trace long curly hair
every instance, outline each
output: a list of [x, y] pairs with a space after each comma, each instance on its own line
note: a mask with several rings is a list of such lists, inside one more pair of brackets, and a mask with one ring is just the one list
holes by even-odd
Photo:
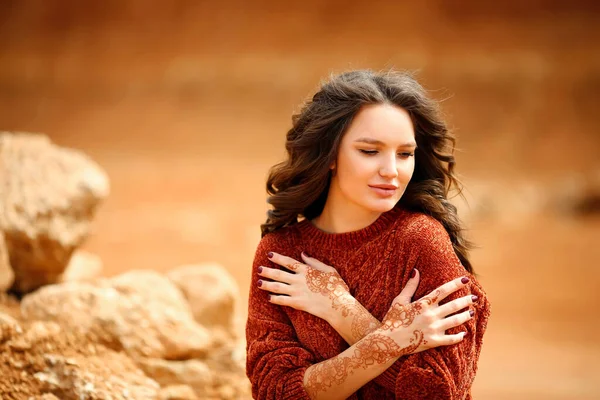
[[269, 210], [266, 222], [261, 225], [262, 236], [277, 229], [297, 223], [300, 216], [311, 220], [321, 214], [325, 204], [331, 180], [331, 165], [337, 160], [340, 142], [346, 130], [362, 106], [373, 104], [389, 104], [399, 106], [408, 112], [412, 120], [417, 144], [414, 173], [403, 195], [397, 205], [429, 215], [442, 223], [449, 235], [455, 252], [466, 270], [474, 272], [467, 253], [472, 246], [463, 234], [456, 207], [448, 201], [448, 193], [455, 188], [460, 195], [462, 187], [454, 172], [455, 164], [454, 152], [455, 138], [441, 118], [437, 102], [431, 99], [423, 88], [410, 73], [394, 71], [376, 72], [369, 70], [356, 70], [333, 76], [321, 85], [316, 94], [303, 105], [300, 111], [292, 116], [292, 127], [287, 133], [286, 148], [288, 159], [271, 167], [266, 185], [269, 196], [267, 201], [273, 208]]

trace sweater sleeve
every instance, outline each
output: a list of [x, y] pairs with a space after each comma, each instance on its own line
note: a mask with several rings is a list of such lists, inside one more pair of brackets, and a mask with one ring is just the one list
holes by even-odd
[[262, 266], [269, 266], [270, 262], [266, 255], [270, 251], [286, 253], [280, 249], [281, 243], [276, 242], [272, 233], [262, 239], [258, 246], [253, 264], [249, 300], [248, 317], [246, 325], [247, 354], [246, 373], [251, 383], [253, 398], [269, 400], [290, 399], [310, 399], [304, 387], [303, 382], [305, 370], [314, 363], [314, 355], [306, 349], [299, 343], [293, 326], [287, 315], [280, 306], [268, 302], [268, 293], [259, 289], [257, 285], [258, 278], [257, 267]]
[[415, 399], [442, 399], [449, 400], [470, 398], [470, 389], [474, 380], [483, 338], [490, 312], [490, 304], [484, 291], [475, 278], [464, 269], [454, 251], [448, 234], [439, 222], [429, 217], [419, 218], [419, 227], [411, 233], [413, 260], [413, 266], [420, 271], [421, 281], [412, 300], [417, 300], [447, 282], [462, 276], [468, 276], [471, 281], [467, 287], [442, 300], [440, 305], [471, 293], [479, 297], [472, 307], [475, 311], [474, 318], [455, 328], [447, 330], [448, 335], [464, 331], [468, 332], [464, 339], [456, 345], [442, 346], [401, 358], [375, 380], [379, 384], [394, 391], [397, 399], [410, 400]]

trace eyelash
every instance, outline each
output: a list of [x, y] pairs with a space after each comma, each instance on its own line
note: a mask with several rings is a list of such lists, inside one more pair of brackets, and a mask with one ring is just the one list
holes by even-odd
[[[367, 155], [374, 155], [378, 153], [378, 151], [376, 150], [366, 150], [360, 149], [359, 151]], [[400, 156], [409, 157], [414, 156], [414, 153], [408, 153], [404, 152], [406, 153], [399, 153]]]

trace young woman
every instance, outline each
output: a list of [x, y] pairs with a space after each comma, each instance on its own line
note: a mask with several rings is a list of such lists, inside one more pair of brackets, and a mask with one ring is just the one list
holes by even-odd
[[469, 399], [489, 313], [489, 300], [474, 276], [467, 254], [469, 244], [462, 235], [455, 208], [447, 201], [449, 191], [458, 184], [454, 173], [453, 138], [438, 114], [436, 103], [428, 98], [423, 88], [409, 75], [396, 72], [377, 73], [363, 69], [334, 76], [301, 109], [287, 135], [288, 159], [272, 168], [267, 184], [271, 206], [253, 264], [247, 325], [247, 372], [255, 399]]

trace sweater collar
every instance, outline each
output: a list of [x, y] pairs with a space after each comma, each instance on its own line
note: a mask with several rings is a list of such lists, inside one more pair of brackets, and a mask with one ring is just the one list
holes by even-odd
[[298, 223], [298, 228], [302, 236], [309, 238], [320, 245], [330, 248], [334, 248], [348, 246], [359, 246], [377, 236], [388, 229], [398, 218], [401, 213], [401, 208], [397, 205], [391, 210], [383, 213], [371, 224], [361, 229], [354, 231], [339, 233], [332, 233], [326, 232], [318, 228], [310, 220], [305, 219]]

